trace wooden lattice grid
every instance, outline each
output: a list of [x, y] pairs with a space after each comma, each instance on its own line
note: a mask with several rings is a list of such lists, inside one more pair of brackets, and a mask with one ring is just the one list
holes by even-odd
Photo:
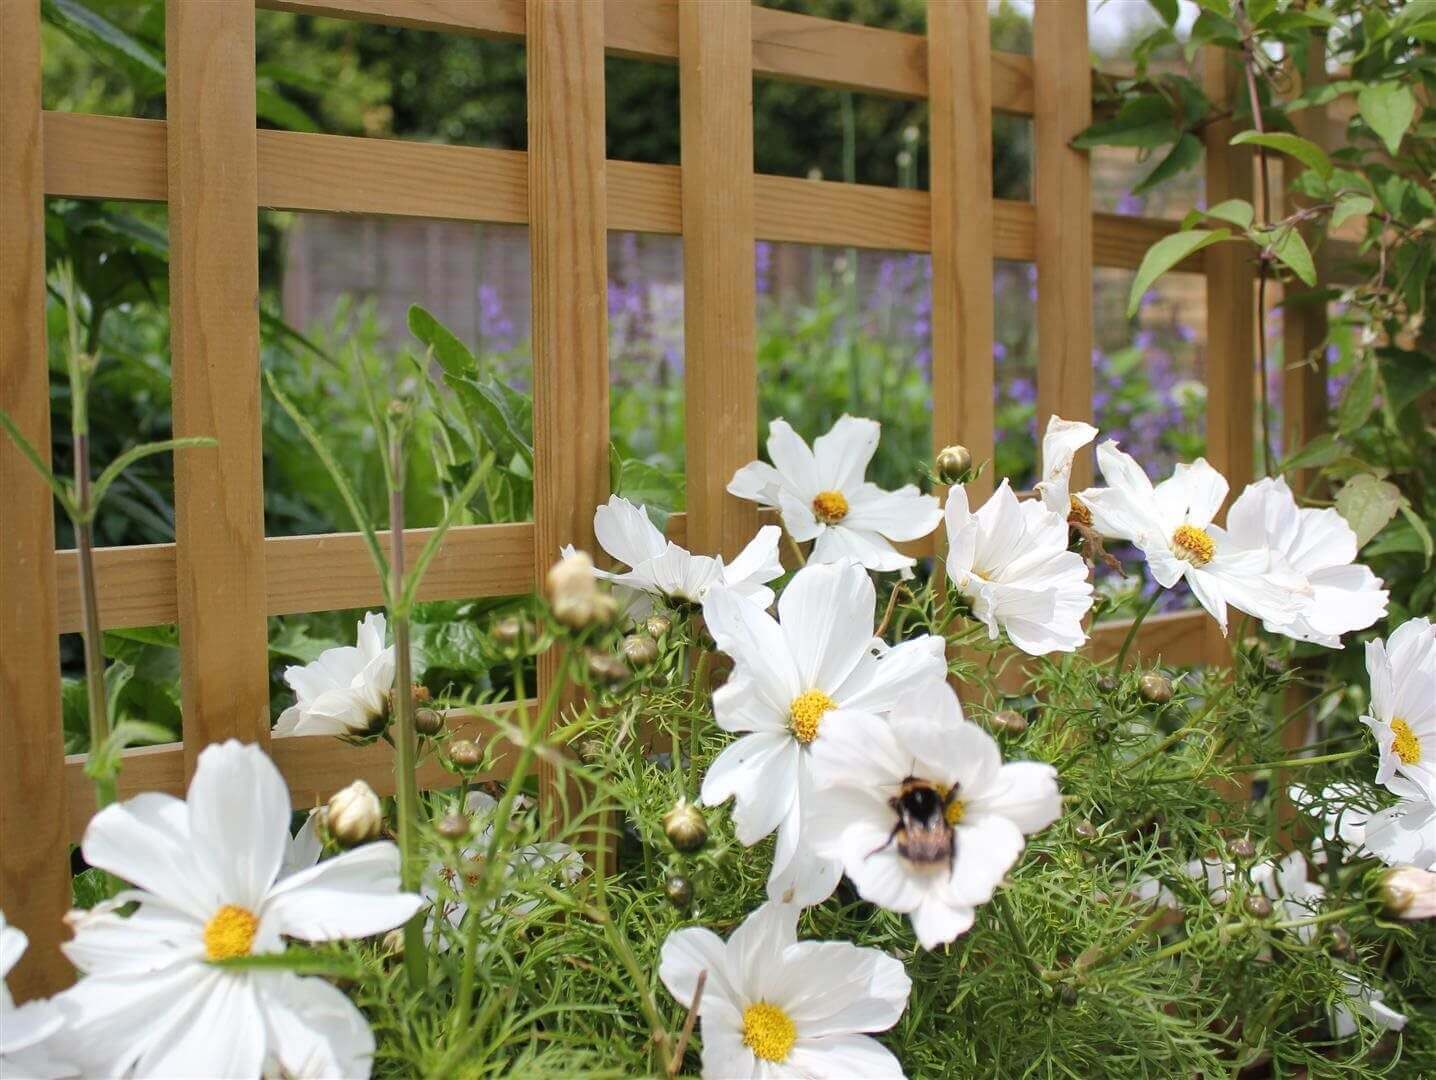
[[[200, 748], [233, 736], [268, 747], [301, 806], [361, 775], [383, 794], [394, 789], [387, 747], [352, 748], [330, 738], [270, 738], [266, 617], [381, 604], [381, 590], [358, 534], [279, 538], [263, 536], [256, 209], [265, 208], [528, 224], [532, 254], [535, 482], [534, 522], [454, 528], [425, 579], [421, 600], [527, 594], [563, 542], [593, 548], [592, 508], [607, 497], [606, 233], [609, 229], [684, 236], [688, 512], [671, 518], [669, 535], [698, 551], [734, 553], [759, 521], [752, 507], [724, 494], [726, 481], [757, 447], [754, 242], [765, 240], [931, 253], [934, 447], [963, 441], [980, 461], [993, 454], [993, 259], [1036, 262], [1040, 414], [1091, 415], [1092, 267], [1135, 268], [1151, 243], [1175, 229], [1174, 222], [1092, 213], [1088, 158], [1067, 144], [1092, 118], [1085, 0], [1045, 0], [1035, 6], [1033, 57], [992, 51], [983, 0], [933, 0], [925, 37], [713, 0], [169, 0], [166, 121], [46, 112], [41, 108], [39, 0], [0, 0], [0, 403], [37, 447], [49, 448], [50, 409], [45, 347], [44, 201], [47, 196], [169, 202], [174, 435], [217, 435], [219, 448], [184, 452], [176, 463], [176, 543], [98, 550], [99, 606], [104, 627], [179, 623], [185, 742], [128, 752], [119, 789], [182, 792]], [[57, 949], [70, 892], [68, 851], [94, 810], [82, 759], [62, 757], [57, 635], [80, 629], [76, 553], [55, 550], [50, 492], [7, 442], [0, 445], [4, 539], [0, 551], [0, 833], [5, 839], [0, 906], [32, 939], [15, 987], [22, 996], [62, 986], [71, 976]], [[524, 42], [527, 50], [529, 151], [517, 152], [255, 129], [255, 7]], [[930, 192], [753, 174], [753, 76], [930, 101]], [[1239, 488], [1252, 473], [1252, 266], [1232, 247], [1210, 248], [1178, 269], [1206, 275], [1209, 316], [1208, 458]], [[682, 167], [604, 160], [604, 52], [680, 66]], [[1032, 117], [1036, 154], [1033, 204], [991, 197], [992, 112]], [[1138, 647], [1179, 665], [1226, 653], [1198, 611], [1150, 619]], [[1250, 159], [1219, 123], [1206, 129], [1208, 199], [1250, 193]], [[1126, 627], [1118, 622], [1097, 629], [1093, 651], [1110, 656]], [[1213, 53], [1207, 90], [1225, 98], [1231, 76]], [[441, 785], [447, 774], [430, 765], [421, 781]], [[933, 554], [936, 537], [908, 549]]]

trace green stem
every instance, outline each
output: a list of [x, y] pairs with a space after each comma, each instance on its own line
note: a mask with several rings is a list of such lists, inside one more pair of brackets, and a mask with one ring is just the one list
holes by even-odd
[[1115, 669], [1118, 673], [1122, 670], [1129, 651], [1134, 642], [1139, 629], [1149, 612], [1153, 609], [1162, 590], [1157, 588], [1136, 615], [1131, 624], [1116, 658]]
[[[93, 555], [93, 530], [88, 432], [79, 428], [84, 422], [82, 408], [75, 409], [76, 427], [73, 436], [74, 467], [77, 513], [72, 522], [76, 536], [82, 612], [84, 659], [90, 744], [89, 753], [92, 764], [103, 751], [109, 735], [108, 706], [105, 685], [105, 667]], [[117, 799], [117, 786], [113, 775], [97, 775], [93, 775], [98, 809], [103, 809]]]
[[1006, 890], [999, 890], [994, 896], [994, 906], [1004, 927], [1016, 946], [1030, 973], [1040, 981], [1046, 981], [1045, 973], [1032, 955], [1028, 943], [1009, 906]]

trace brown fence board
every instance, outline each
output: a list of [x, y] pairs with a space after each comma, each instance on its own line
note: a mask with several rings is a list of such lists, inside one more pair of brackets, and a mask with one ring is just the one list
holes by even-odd
[[[4, 858], [0, 865], [0, 905], [9, 921], [29, 934], [29, 950], [9, 977], [11, 989], [21, 1000], [60, 989], [72, 975], [57, 946], [66, 934], [57, 917], [70, 903], [69, 867], [63, 827], [67, 798], [61, 779], [62, 742], [54, 558], [54, 510], [50, 488], [8, 438], [0, 432], [0, 499], [3, 503], [3, 541], [0, 545], [0, 592], [6, 610], [0, 620], [0, 833], [4, 839]], [[47, 462], [50, 457], [50, 394], [47, 355], [41, 112], [40, 16], [38, 0], [8, 0], [0, 6], [0, 162], [0, 394], [0, 406]], [[94, 806], [93, 791], [87, 791], [84, 804]]]

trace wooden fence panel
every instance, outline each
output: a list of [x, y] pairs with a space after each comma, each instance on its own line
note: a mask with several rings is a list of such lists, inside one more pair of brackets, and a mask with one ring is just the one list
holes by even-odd
[[[983, 3], [935, 4], [928, 9], [928, 69], [930, 93], [930, 171], [931, 207], [933, 437], [935, 450], [956, 442], [968, 447], [975, 464], [993, 460], [994, 424], [992, 403], [994, 318], [991, 57], [987, 8]], [[974, 503], [981, 502], [993, 488], [992, 469], [967, 486]]]
[[[564, 543], [594, 551], [593, 517], [595, 506], [606, 499], [609, 487], [608, 430], [609, 426], [603, 8], [596, 4], [575, 4], [557, 0], [527, 0], [528, 165], [532, 306], [535, 570], [541, 580]], [[547, 760], [539, 766], [541, 795], [550, 827], [558, 827], [556, 811], [564, 804], [561, 773]], [[553, 676], [557, 659], [550, 651], [540, 661], [540, 699]]]
[[[29, 934], [29, 949], [9, 978], [10, 988], [20, 1000], [60, 989], [71, 978], [69, 966], [57, 948], [65, 933], [58, 917], [70, 904], [60, 699], [54, 551], [54, 505], [49, 487], [8, 438], [0, 432], [0, 503], [3, 507], [3, 540], [0, 544], [0, 592], [5, 610], [0, 619], [0, 828], [4, 854], [0, 872], [0, 906], [8, 921]], [[4, 0], [0, 9], [0, 237], [0, 406], [47, 462], [50, 457], [50, 390], [46, 338], [39, 0]]]
[[758, 439], [753, 143], [752, 6], [723, 0], [697, 0], [679, 6], [684, 316], [684, 355], [688, 542], [693, 551], [733, 558], [757, 529], [757, 507], [727, 494], [726, 486], [735, 471], [753, 459]]
[[171, 2], [166, 9], [172, 380], [175, 435], [217, 437], [218, 447], [183, 451], [175, 459], [176, 589], [181, 652], [183, 733], [188, 772], [206, 744], [229, 737], [269, 745], [267, 620], [265, 614], [264, 541], [258, 306], [257, 172], [255, 129], [254, 0], [231, 0], [225, 3]]
[[[1038, 370], [1037, 381], [1037, 432], [1040, 439], [1053, 413], [1072, 420], [1092, 421], [1093, 345], [1093, 232], [1089, 153], [1072, 149], [1068, 143], [1092, 122], [1091, 95], [1073, 92], [1090, 78], [1086, 5], [1077, 2], [1038, 4], [1034, 9], [1034, 112]], [[1084, 486], [1092, 479], [1092, 457], [1081, 453], [1073, 463], [1073, 486]]]

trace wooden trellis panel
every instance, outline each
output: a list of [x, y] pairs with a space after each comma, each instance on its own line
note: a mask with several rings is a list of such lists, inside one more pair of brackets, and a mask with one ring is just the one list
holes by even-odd
[[[183, 454], [177, 467], [177, 543], [97, 552], [100, 616], [105, 627], [180, 623], [186, 743], [130, 751], [120, 791], [182, 791], [193, 755], [210, 739], [267, 740], [265, 616], [379, 604], [382, 595], [358, 536], [264, 537], [260, 467], [256, 209], [265, 208], [527, 224], [531, 229], [534, 323], [535, 521], [454, 529], [426, 578], [422, 599], [527, 594], [567, 541], [592, 548], [592, 510], [608, 494], [605, 234], [614, 229], [683, 235], [687, 249], [689, 514], [671, 517], [668, 535], [699, 550], [732, 552], [764, 520], [721, 490], [756, 444], [753, 243], [760, 240], [932, 253], [934, 443], [965, 442], [980, 460], [993, 454], [993, 259], [1038, 261], [1042, 408], [1077, 417], [1090, 412], [1091, 264], [1130, 269], [1175, 222], [1091, 214], [1085, 160], [1065, 145], [1090, 115], [1084, 5], [1037, 5], [1037, 59], [991, 51], [985, 3], [933, 3], [926, 36], [862, 27], [735, 2], [488, 0], [169, 0], [167, 121], [41, 112], [38, 0], [0, 0], [0, 311], [0, 402], [42, 448], [48, 446], [48, 388], [44, 351], [43, 197], [170, 201], [176, 433], [218, 435], [220, 448]], [[255, 129], [254, 7], [523, 42], [528, 50], [528, 153]], [[53, 988], [68, 977], [56, 947], [68, 894], [66, 839], [77, 840], [90, 816], [82, 758], [61, 758], [56, 634], [79, 629], [75, 554], [55, 551], [49, 497], [5, 442], [0, 447], [5, 513], [0, 580], [8, 611], [0, 631], [0, 800], [5, 840], [1, 905], [32, 937], [21, 993]], [[931, 193], [753, 174], [751, 80], [754, 75], [931, 102]], [[1209, 274], [1212, 458], [1239, 484], [1250, 474], [1251, 291], [1239, 257], [1218, 246], [1179, 268]], [[683, 166], [604, 160], [604, 52], [680, 66]], [[391, 791], [386, 749], [290, 736], [270, 747], [298, 805], [309, 805], [355, 775]], [[991, 197], [992, 113], [1033, 116], [1037, 151], [1036, 205]], [[1139, 644], [1176, 664], [1210, 656], [1201, 612], [1151, 619]], [[1239, 193], [1250, 178], [1219, 124], [1209, 129], [1209, 200]], [[1111, 655], [1126, 626], [1106, 623], [1094, 632], [1093, 653]], [[447, 774], [428, 766], [420, 782], [442, 785]], [[931, 555], [937, 537], [904, 548]], [[552, 796], [557, 775], [545, 765], [544, 788]]]

